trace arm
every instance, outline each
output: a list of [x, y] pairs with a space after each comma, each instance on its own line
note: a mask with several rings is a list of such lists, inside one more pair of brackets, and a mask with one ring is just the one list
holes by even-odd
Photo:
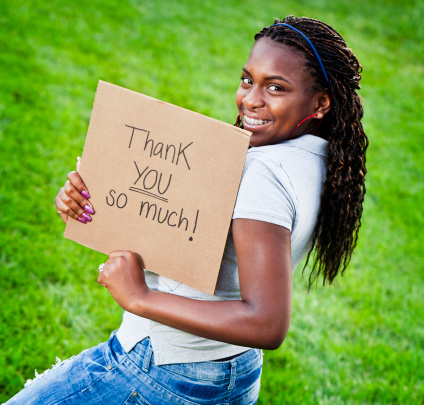
[[103, 271], [99, 274], [98, 282], [107, 288], [119, 305], [129, 312], [199, 336], [238, 345], [268, 349], [277, 349], [284, 339], [289, 327], [291, 311], [291, 292], [292, 288], [291, 269], [290, 231], [280, 226], [260, 221], [245, 219], [235, 219], [232, 226], [238, 264], [241, 294], [241, 300], [215, 301], [200, 301], [148, 289], [140, 263], [135, 254], [125, 251], [112, 252]]

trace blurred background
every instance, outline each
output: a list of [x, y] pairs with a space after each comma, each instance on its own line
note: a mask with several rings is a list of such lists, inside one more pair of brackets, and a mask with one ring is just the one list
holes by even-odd
[[372, 0], [356, 2], [349, 0], [268, 0], [136, 1], [0, 0], [0, 403], [22, 388], [25, 381], [55, 363], [56, 356], [64, 359], [104, 340], [119, 326], [123, 312], [105, 290], [96, 283], [97, 267], [106, 257], [63, 238], [64, 225], [55, 211], [54, 198], [82, 152], [98, 80], [104, 80], [233, 124], [237, 115], [234, 95], [256, 31], [289, 14], [317, 18], [330, 24], [342, 34], [363, 65], [362, 95], [365, 112], [363, 123], [370, 140], [365, 211], [358, 246], [346, 274], [331, 288], [319, 285], [307, 293], [307, 270], [303, 278], [301, 268], [295, 273], [292, 322], [288, 337], [279, 350], [265, 353], [260, 404], [424, 404], [424, 358], [423, 293], [424, 282], [423, 237], [424, 81], [424, 1]]

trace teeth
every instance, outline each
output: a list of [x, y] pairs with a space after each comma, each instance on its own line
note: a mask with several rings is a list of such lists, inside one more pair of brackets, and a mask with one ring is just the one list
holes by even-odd
[[245, 116], [244, 119], [245, 120], [247, 124], [252, 125], [262, 125], [269, 122], [268, 120], [255, 119], [251, 118]]

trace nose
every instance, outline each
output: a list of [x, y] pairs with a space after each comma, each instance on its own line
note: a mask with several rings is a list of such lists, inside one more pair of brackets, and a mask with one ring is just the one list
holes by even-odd
[[243, 98], [242, 103], [243, 101], [243, 103], [247, 109], [252, 110], [263, 107], [265, 104], [261, 89], [260, 88], [256, 86], [252, 86], [247, 92]]

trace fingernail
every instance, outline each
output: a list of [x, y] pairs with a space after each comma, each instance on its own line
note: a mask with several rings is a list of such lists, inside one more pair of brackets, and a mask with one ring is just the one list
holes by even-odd
[[85, 205], [84, 207], [85, 211], [89, 214], [94, 214], [94, 210], [88, 205]]
[[92, 219], [88, 214], [84, 213], [81, 214], [81, 215], [86, 221], [91, 222], [92, 220]]
[[87, 222], [84, 218], [78, 217], [78, 221], [79, 221], [84, 224], [88, 223]]
[[81, 191], [81, 194], [84, 198], [89, 199], [91, 198], [90, 194], [85, 190]]

